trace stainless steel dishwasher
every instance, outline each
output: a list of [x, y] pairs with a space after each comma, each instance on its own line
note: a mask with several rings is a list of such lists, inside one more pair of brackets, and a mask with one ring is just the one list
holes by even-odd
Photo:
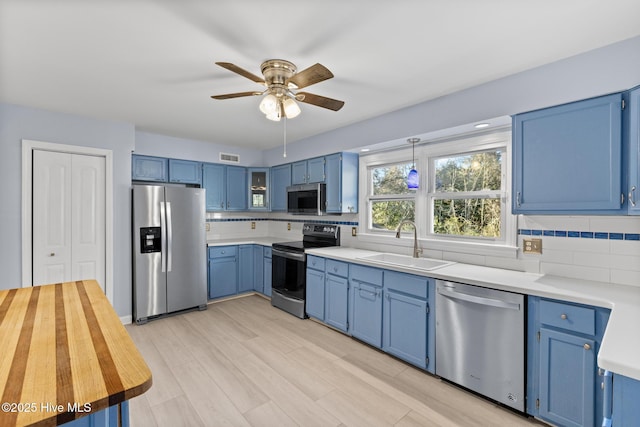
[[520, 411], [525, 411], [525, 295], [445, 281], [436, 280], [436, 374], [444, 378]]

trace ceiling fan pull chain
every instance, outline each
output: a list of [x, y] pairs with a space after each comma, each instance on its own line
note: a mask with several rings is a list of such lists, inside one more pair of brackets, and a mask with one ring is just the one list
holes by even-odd
[[286, 148], [286, 141], [287, 123], [287, 119], [285, 115], [283, 115], [283, 119], [284, 133], [283, 131], [284, 137], [283, 136], [284, 141], [284, 145], [283, 158], [285, 158], [287, 157]]

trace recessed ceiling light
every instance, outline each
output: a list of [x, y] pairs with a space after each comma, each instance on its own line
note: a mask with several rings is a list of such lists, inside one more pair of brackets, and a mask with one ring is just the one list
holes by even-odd
[[359, 151], [363, 152], [367, 152], [371, 150], [368, 148], [363, 148]]
[[475, 125], [475, 128], [479, 129], [488, 127], [491, 125], [488, 123], [480, 123]]

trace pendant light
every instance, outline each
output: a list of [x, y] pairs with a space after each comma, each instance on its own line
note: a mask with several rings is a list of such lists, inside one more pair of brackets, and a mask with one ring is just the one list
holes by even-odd
[[410, 138], [406, 141], [412, 144], [412, 168], [409, 173], [407, 177], [407, 187], [411, 190], [415, 190], [419, 188], [419, 175], [415, 167], [415, 144], [421, 140], [418, 138]]

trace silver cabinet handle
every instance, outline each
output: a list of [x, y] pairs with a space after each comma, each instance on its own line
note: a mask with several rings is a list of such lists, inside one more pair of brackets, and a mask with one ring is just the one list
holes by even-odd
[[563, 315], [562, 313], [560, 317], [562, 320], [566, 320], [568, 317], [567, 315], [563, 313]]
[[628, 195], [628, 199], [632, 207], [636, 207], [636, 203], [634, 199], [634, 193], [636, 189], [636, 186], [632, 186], [630, 190]]
[[591, 345], [587, 343], [586, 342], [583, 346], [584, 349], [588, 351], [591, 350]]

